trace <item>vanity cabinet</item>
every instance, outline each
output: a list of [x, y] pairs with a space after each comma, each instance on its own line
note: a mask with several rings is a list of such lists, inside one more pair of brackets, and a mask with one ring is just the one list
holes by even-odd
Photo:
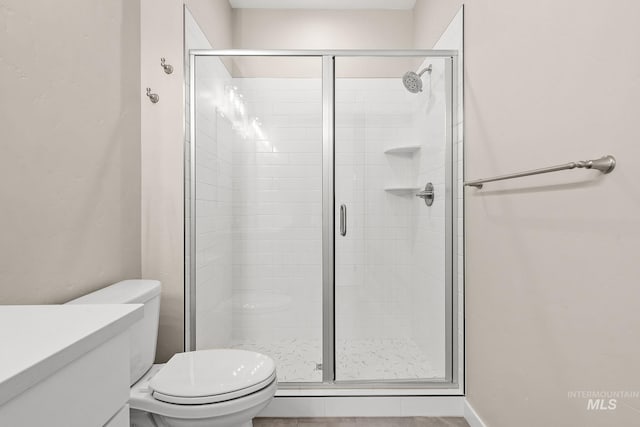
[[142, 305], [64, 305], [60, 306], [0, 306], [0, 340], [5, 348], [0, 356], [0, 426], [52, 426], [77, 427], [97, 426], [122, 427], [130, 425], [128, 407], [130, 374], [129, 363], [129, 327], [142, 318]]

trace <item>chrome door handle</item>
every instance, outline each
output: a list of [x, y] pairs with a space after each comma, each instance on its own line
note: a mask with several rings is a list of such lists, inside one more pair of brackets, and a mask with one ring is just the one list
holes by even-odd
[[434, 189], [433, 185], [430, 181], [429, 183], [427, 183], [424, 190], [417, 193], [416, 197], [422, 198], [427, 206], [431, 206], [433, 203], [435, 195], [434, 194]]
[[347, 218], [347, 209], [345, 204], [340, 205], [340, 235], [345, 236], [347, 232], [347, 224], [346, 226]]

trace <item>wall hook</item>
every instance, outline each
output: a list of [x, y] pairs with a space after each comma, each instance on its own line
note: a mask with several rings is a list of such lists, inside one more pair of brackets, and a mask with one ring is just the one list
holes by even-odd
[[167, 64], [165, 59], [163, 56], [161, 59], [161, 65], [163, 68], [165, 73], [168, 74], [172, 74], [173, 72], [173, 66], [169, 64]]
[[149, 98], [152, 103], [154, 103], [154, 104], [159, 102], [159, 95], [154, 93], [151, 93], [151, 88], [146, 88], [146, 94]]

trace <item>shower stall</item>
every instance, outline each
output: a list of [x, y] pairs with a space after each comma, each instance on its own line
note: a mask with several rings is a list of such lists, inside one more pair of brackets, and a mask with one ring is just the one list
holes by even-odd
[[421, 390], [457, 390], [462, 376], [462, 216], [461, 99], [457, 50], [361, 51], [279, 51], [191, 50], [187, 61], [186, 230], [185, 346], [187, 350], [231, 347], [262, 352], [275, 359], [281, 390], [321, 389], [330, 394], [330, 390], [406, 390], [408, 394]]

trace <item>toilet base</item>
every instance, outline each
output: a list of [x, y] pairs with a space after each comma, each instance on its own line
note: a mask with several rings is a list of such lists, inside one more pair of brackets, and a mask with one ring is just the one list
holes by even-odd
[[[167, 419], [163, 417], [159, 417], [147, 412], [134, 409], [130, 409], [130, 427], [165, 427], [178, 425], [173, 423], [167, 423]], [[251, 420], [241, 424], [232, 424], [226, 425], [223, 427], [254, 427]], [[193, 426], [198, 426], [198, 420], [192, 421], [182, 420], [186, 425]], [[205, 421], [207, 426], [211, 426], [210, 421]]]

